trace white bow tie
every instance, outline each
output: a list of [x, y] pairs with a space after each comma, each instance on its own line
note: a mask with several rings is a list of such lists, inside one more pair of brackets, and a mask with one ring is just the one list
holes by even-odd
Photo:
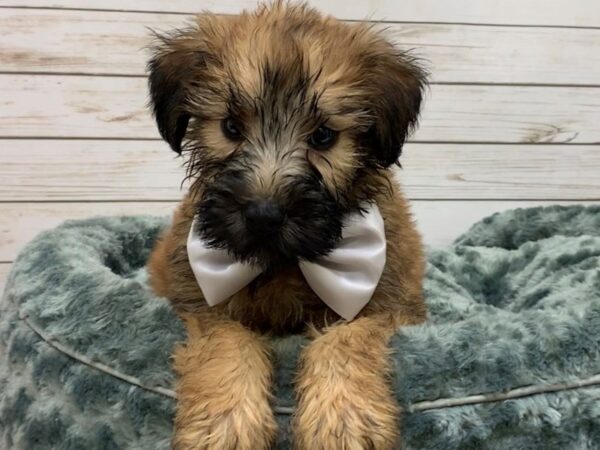
[[[376, 205], [370, 204], [364, 214], [354, 213], [347, 218], [342, 231], [342, 237], [335, 249], [329, 254], [320, 258], [315, 262], [299, 261], [299, 267], [305, 279], [314, 292], [336, 313], [347, 320], [352, 320], [370, 300], [382, 274], [386, 259], [386, 241], [383, 219]], [[187, 243], [188, 260], [207, 303], [212, 307], [226, 300], [247, 285], [263, 271], [259, 266], [235, 261], [226, 250], [209, 248], [195, 231], [196, 219], [193, 220]]]

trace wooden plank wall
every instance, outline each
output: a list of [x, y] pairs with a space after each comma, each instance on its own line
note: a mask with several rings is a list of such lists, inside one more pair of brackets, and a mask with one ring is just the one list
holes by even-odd
[[[446, 245], [476, 219], [502, 209], [559, 203], [584, 203], [600, 201], [600, 3], [594, 0], [454, 0], [408, 0], [400, 3], [395, 0], [311, 0], [311, 4], [342, 19], [380, 21], [399, 48], [412, 49], [428, 61], [432, 74], [421, 126], [405, 149], [401, 179], [428, 245]], [[180, 196], [181, 164], [161, 141], [146, 108], [147, 96], [144, 70], [150, 29], [165, 30], [184, 25], [192, 13], [205, 9], [230, 15], [255, 4], [254, 0], [3, 0], [0, 9], [0, 286], [21, 246], [38, 232], [69, 218], [81, 218], [100, 214], [169, 213]]]

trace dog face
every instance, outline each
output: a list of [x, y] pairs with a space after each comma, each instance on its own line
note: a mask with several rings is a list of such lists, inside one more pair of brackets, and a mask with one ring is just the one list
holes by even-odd
[[214, 247], [226, 249], [240, 260], [261, 264], [265, 269], [295, 263], [300, 259], [311, 261], [331, 251], [340, 237], [344, 216], [372, 199], [376, 192], [386, 188], [385, 170], [398, 159], [403, 143], [417, 121], [425, 80], [424, 73], [411, 58], [395, 49], [380, 34], [363, 24], [346, 24], [319, 14], [311, 8], [278, 2], [238, 16], [203, 15], [188, 29], [161, 37], [149, 65], [151, 102], [161, 135], [176, 152], [186, 152], [191, 191], [197, 200], [200, 234]]

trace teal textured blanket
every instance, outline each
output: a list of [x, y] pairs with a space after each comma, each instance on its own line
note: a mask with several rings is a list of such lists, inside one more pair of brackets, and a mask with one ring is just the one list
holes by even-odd
[[[554, 207], [508, 211], [480, 221], [448, 248], [430, 250], [425, 290], [430, 316], [426, 324], [400, 330], [391, 341], [394, 372], [391, 381], [398, 402], [405, 408], [402, 423], [403, 446], [409, 449], [600, 449], [600, 207]], [[36, 238], [23, 251], [12, 269], [0, 308], [0, 449], [168, 449], [174, 403], [169, 355], [174, 344], [183, 338], [183, 329], [166, 301], [148, 291], [144, 266], [153, 242], [166, 220], [152, 217], [121, 217], [69, 222]], [[305, 340], [300, 335], [274, 340], [276, 408], [280, 425], [277, 449], [290, 449], [289, 418], [294, 406], [292, 381], [297, 355]]]

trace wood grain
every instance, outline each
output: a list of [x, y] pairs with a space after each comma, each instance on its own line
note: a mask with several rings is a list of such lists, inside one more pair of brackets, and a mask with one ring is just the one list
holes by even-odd
[[171, 214], [176, 202], [138, 202], [86, 203], [70, 202], [68, 203], [8, 203], [0, 204], [0, 262], [12, 262], [22, 247], [40, 232], [55, 227], [65, 220], [90, 218], [96, 216], [137, 215], [141, 214], [160, 215], [166, 216]]
[[[342, 19], [361, 20], [365, 19], [410, 22], [433, 22], [538, 25], [546, 26], [551, 25], [589, 27], [597, 27], [600, 14], [600, 5], [592, 0], [505, 0], [501, 2], [490, 0], [456, 0], [451, 2], [435, 0], [406, 1], [388, 0], [349, 1], [343, 0], [307, 0], [309, 4]], [[116, 0], [4, 0], [4, 6], [94, 9], [126, 11], [142, 11], [192, 13], [204, 10], [222, 13], [238, 13], [243, 9], [254, 8], [258, 1], [253, 0], [130, 0], [126, 2]]]
[[[414, 137], [414, 141], [439, 142], [556, 143], [600, 143], [600, 122], [597, 117], [600, 106], [600, 88], [537, 87], [466, 85], [434, 85], [428, 93], [425, 103], [422, 124]], [[2, 74], [0, 78], [0, 136], [9, 137], [145, 138], [158, 139], [158, 133], [147, 109], [146, 80], [141, 78], [85, 76]]]
[[596, 146], [577, 146], [561, 145], [551, 146], [517, 145], [407, 144], [402, 160], [403, 170], [398, 173], [409, 197], [416, 199], [488, 199], [495, 200], [510, 199], [525, 200], [529, 199], [550, 200], [563, 199], [600, 200], [600, 148]]
[[[600, 200], [600, 42], [600, 3], [587, 0], [511, 0], [499, 1], [374, 0], [350, 2], [339, 0], [309, 0], [322, 9], [346, 20], [384, 20], [394, 41], [403, 48], [417, 48], [419, 55], [429, 60], [434, 83], [427, 97], [421, 128], [405, 151], [400, 177], [412, 202], [419, 226], [429, 246], [446, 245], [481, 217], [506, 208], [551, 204], [563, 199], [569, 204]], [[144, 70], [148, 32], [146, 26], [163, 31], [184, 23], [190, 14], [206, 9], [221, 13], [236, 13], [257, 3], [253, 0], [130, 0], [5, 0], [0, 7], [0, 116], [0, 287], [19, 249], [36, 234], [67, 219], [79, 219], [99, 215], [142, 214], [169, 215], [180, 196], [181, 164], [160, 140], [146, 108], [147, 98]]]
[[[0, 262], [12, 262], [23, 246], [41, 231], [51, 228], [68, 219], [80, 219], [103, 215], [133, 215], [137, 214], [170, 215], [175, 205], [175, 202], [132, 202], [110, 203], [12, 203], [0, 205]], [[589, 202], [473, 201], [413, 201], [412, 207], [419, 229], [422, 233], [426, 244], [432, 246], [448, 245], [474, 222], [495, 212], [512, 208], [538, 206], [553, 204], [589, 204]]]
[[[416, 54], [428, 61], [433, 82], [520, 83], [590, 85], [600, 85], [600, 71], [596, 70], [600, 65], [600, 29], [562, 29], [433, 24], [392, 24], [387, 26], [389, 37], [402, 49], [415, 49]], [[99, 74], [144, 75], [148, 53], [145, 49], [151, 41], [148, 28], [163, 31], [184, 26], [191, 17], [168, 14], [149, 14], [89, 11], [8, 9], [0, 9], [0, 29], [10, 29], [9, 33], [0, 40], [0, 57], [3, 61], [2, 72], [49, 72]]]
[[180, 185], [184, 175], [182, 160], [161, 141], [31, 140], [0, 140], [0, 177], [3, 181], [0, 185], [0, 201], [61, 201], [76, 200], [80, 201], [167, 200], [175, 201], [182, 197]]
[[596, 202], [577, 202], [555, 201], [549, 202], [527, 201], [416, 201], [411, 203], [417, 226], [423, 237], [425, 244], [432, 247], [441, 247], [449, 245], [458, 237], [469, 229], [471, 225], [480, 220], [495, 213], [509, 209], [556, 205], [572, 205], [577, 204], [588, 205]]
[[[175, 201], [181, 198], [182, 193], [180, 187], [184, 172], [182, 158], [177, 158], [167, 145], [158, 141], [16, 140], [3, 140], [0, 150], [0, 201], [122, 201], [126, 200]], [[596, 146], [474, 145], [452, 144], [407, 144], [401, 159], [403, 169], [397, 173], [408, 196], [413, 199], [449, 199], [458, 198], [481, 199], [600, 199], [600, 149]]]

